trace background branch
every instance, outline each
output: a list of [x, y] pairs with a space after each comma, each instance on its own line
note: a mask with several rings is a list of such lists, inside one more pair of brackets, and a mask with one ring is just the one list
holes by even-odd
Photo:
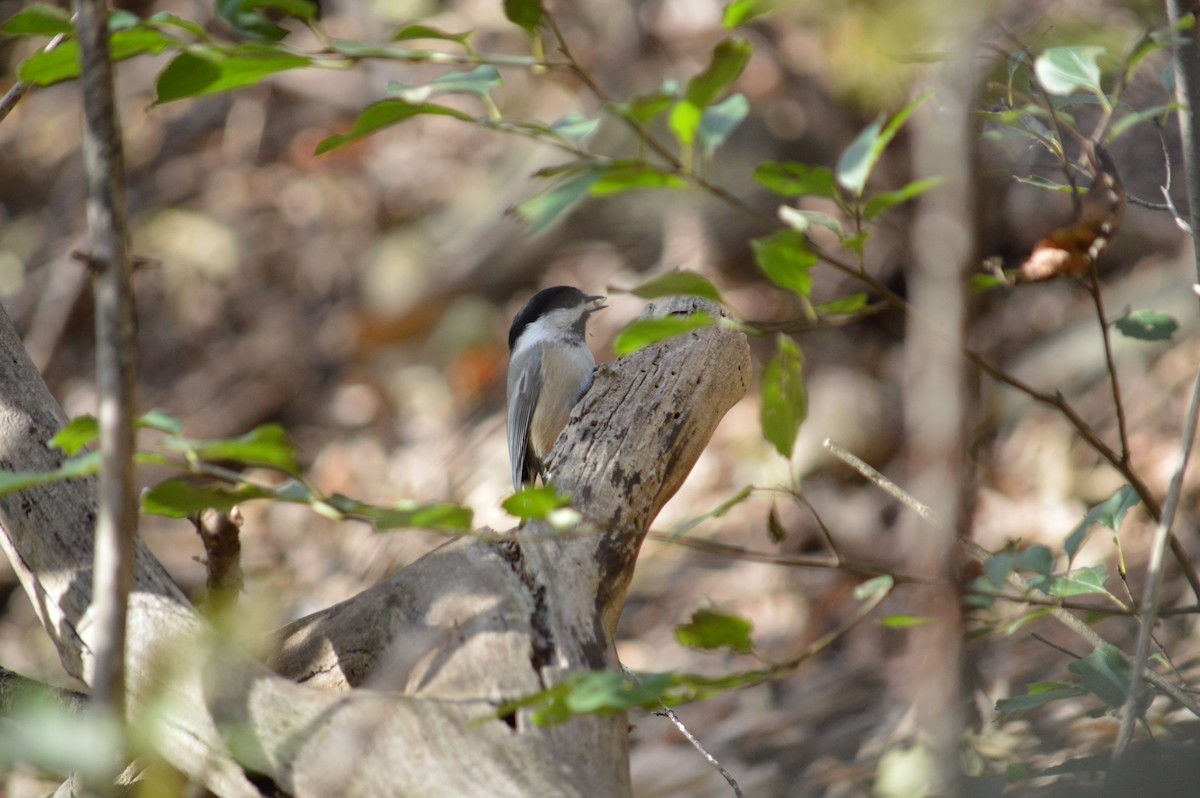
[[124, 161], [114, 93], [113, 67], [109, 52], [108, 8], [104, 0], [75, 0], [76, 30], [79, 47], [84, 109], [83, 153], [87, 184], [89, 227], [91, 231], [90, 266], [94, 274], [101, 465], [96, 533], [93, 606], [90, 621], [98, 627], [93, 673], [85, 673], [96, 709], [123, 718], [125, 710], [125, 663], [127, 603], [133, 580], [133, 560], [138, 511], [133, 469], [136, 368], [136, 349], [126, 215]]

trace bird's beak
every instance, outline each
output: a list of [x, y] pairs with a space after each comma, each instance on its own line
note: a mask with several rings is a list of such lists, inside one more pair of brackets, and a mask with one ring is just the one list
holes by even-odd
[[594, 312], [606, 308], [607, 296], [599, 295], [585, 297], [588, 305], [589, 305], [588, 312]]

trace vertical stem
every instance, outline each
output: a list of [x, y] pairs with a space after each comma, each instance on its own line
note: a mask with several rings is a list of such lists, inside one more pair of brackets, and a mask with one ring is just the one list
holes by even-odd
[[[1188, 200], [1188, 222], [1193, 233], [1193, 249], [1196, 254], [1197, 282], [1200, 282], [1200, 223], [1200, 125], [1197, 118], [1200, 112], [1195, 103], [1200, 100], [1200, 27], [1193, 25], [1190, 29], [1174, 32], [1173, 56], [1176, 99], [1181, 106], [1176, 115], [1179, 121], [1183, 154], [1185, 183]], [[1175, 26], [1189, 15], [1194, 15], [1193, 4], [1184, 0], [1165, 0], [1170, 23]]]
[[109, 53], [108, 12], [105, 0], [74, 0], [82, 77], [84, 117], [83, 152], [88, 194], [87, 213], [91, 239], [90, 263], [94, 276], [101, 459], [94, 564], [93, 610], [95, 666], [91, 684], [93, 701], [99, 712], [123, 719], [125, 707], [124, 659], [127, 603], [131, 587], [137, 516], [132, 457], [136, 366], [135, 335], [126, 224], [124, 161], [114, 94], [113, 68]]
[[944, 185], [922, 197], [914, 223], [912, 263], [909, 274], [911, 311], [906, 320], [904, 411], [907, 464], [913, 494], [921, 498], [944, 524], [915, 521], [904, 530], [903, 548], [908, 554], [910, 571], [941, 583], [920, 588], [918, 613], [936, 620], [913, 633], [900, 673], [902, 697], [914, 702], [922, 743], [933, 756], [937, 771], [927, 775], [942, 795], [960, 794], [959, 746], [963, 727], [961, 671], [962, 622], [955, 559], [959, 536], [966, 532], [970, 500], [965, 445], [968, 405], [962, 349], [966, 316], [963, 273], [976, 256], [971, 108], [976, 88], [975, 38], [981, 15], [972, 3], [937, 2], [952, 57], [938, 75], [937, 103], [928, 103], [914, 115], [913, 140], [914, 177], [941, 175]]
[[1131, 682], [1121, 713], [1121, 723], [1114, 747], [1114, 759], [1119, 759], [1125, 752], [1133, 734], [1134, 725], [1139, 713], [1140, 700], [1143, 689], [1143, 675], [1146, 669], [1153, 630], [1158, 615], [1166, 549], [1171, 538], [1171, 528], [1178, 505], [1200, 414], [1200, 371], [1194, 381], [1188, 414], [1185, 420], [1178, 463], [1171, 481], [1161, 517], [1157, 525], [1149, 562], [1139, 621], [1138, 634], [1131, 672]]
[[1102, 291], [1094, 259], [1090, 259], [1090, 270], [1088, 286], [1097, 314], [1104, 348], [1107, 369], [1109, 373], [1111, 390], [1116, 414], [1120, 447], [1120, 459], [1122, 464], [1129, 467], [1131, 455], [1129, 445], [1126, 419], [1114, 357], [1110, 331], [1102, 296]]

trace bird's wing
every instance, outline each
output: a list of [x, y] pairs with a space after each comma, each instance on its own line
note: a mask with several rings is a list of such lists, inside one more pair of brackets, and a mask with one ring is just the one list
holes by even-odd
[[542, 387], [542, 354], [540, 346], [526, 351], [510, 362], [508, 381], [508, 442], [514, 489], [519, 491], [525, 482], [531, 482], [538, 469], [537, 464], [529, 461], [529, 436], [532, 419]]

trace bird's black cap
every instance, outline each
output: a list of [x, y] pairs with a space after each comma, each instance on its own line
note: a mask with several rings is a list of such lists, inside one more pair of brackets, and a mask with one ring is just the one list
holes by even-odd
[[511, 325], [508, 337], [508, 344], [511, 351], [519, 337], [526, 327], [548, 312], [558, 309], [577, 307], [593, 299], [577, 288], [570, 286], [554, 286], [540, 291], [532, 297], [516, 315]]

